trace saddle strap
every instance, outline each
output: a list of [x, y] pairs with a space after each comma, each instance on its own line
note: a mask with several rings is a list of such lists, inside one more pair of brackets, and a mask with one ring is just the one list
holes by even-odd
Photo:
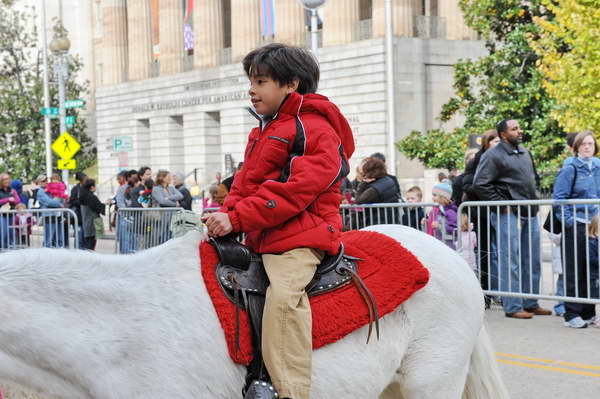
[[369, 315], [369, 326], [368, 335], [366, 343], [369, 343], [372, 332], [373, 325], [374, 323], [378, 341], [380, 336], [379, 331], [379, 326], [378, 322], [379, 318], [379, 314], [377, 304], [375, 299], [371, 292], [361, 278], [352, 268], [341, 265], [339, 269], [344, 271], [350, 274], [353, 282], [366, 305], [368, 309]]

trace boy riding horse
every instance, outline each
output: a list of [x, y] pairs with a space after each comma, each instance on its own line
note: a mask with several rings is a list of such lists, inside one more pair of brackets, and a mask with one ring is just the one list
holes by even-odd
[[231, 190], [221, 210], [204, 218], [210, 236], [219, 237], [233, 232], [246, 234], [246, 245], [261, 255], [270, 283], [267, 293], [262, 326], [262, 352], [265, 365], [273, 383], [281, 398], [308, 399], [310, 394], [312, 346], [312, 321], [310, 304], [305, 290], [325, 254], [335, 254], [339, 251], [342, 222], [339, 209], [341, 201], [340, 184], [349, 172], [348, 161], [354, 150], [354, 140], [350, 126], [337, 107], [324, 96], [316, 94], [320, 72], [318, 64], [311, 53], [303, 49], [275, 43], [254, 50], [243, 59], [243, 66], [250, 82], [251, 113], [258, 119], [259, 125], [250, 132], [246, 148], [243, 168], [236, 174]]

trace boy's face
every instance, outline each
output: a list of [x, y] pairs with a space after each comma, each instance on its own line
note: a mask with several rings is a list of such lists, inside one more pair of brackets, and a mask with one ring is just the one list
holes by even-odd
[[249, 78], [250, 84], [249, 94], [251, 98], [251, 101], [257, 113], [263, 116], [273, 116], [278, 110], [285, 97], [290, 93], [296, 90], [298, 83], [297, 81], [286, 85], [281, 85], [270, 77], [259, 75], [254, 75]]
[[421, 201], [421, 199], [419, 195], [417, 193], [413, 192], [408, 192], [406, 196], [406, 201], [410, 203], [416, 203]]

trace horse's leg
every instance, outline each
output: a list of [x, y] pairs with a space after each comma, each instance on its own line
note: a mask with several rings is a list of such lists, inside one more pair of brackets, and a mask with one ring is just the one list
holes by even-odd
[[468, 368], [468, 364], [461, 367], [446, 364], [444, 368], [432, 363], [431, 358], [427, 359], [428, 355], [422, 355], [426, 358], [409, 360], [403, 369], [410, 369], [407, 373], [404, 371], [396, 385], [390, 385], [394, 389], [395, 399], [461, 399], [463, 392]]

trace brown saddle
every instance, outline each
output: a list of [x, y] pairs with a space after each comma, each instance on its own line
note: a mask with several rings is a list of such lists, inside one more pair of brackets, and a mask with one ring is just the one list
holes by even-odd
[[[236, 350], [239, 350], [239, 329], [240, 323], [239, 310], [246, 310], [250, 322], [254, 355], [251, 363], [248, 367], [248, 374], [244, 393], [255, 380], [268, 380], [268, 375], [264, 369], [260, 347], [262, 331], [262, 316], [264, 307], [266, 291], [269, 283], [263, 264], [261, 255], [255, 253], [231, 236], [217, 238], [211, 238], [210, 242], [217, 251], [219, 258], [219, 262], [216, 267], [216, 277], [226, 297], [236, 305]], [[326, 255], [318, 266], [315, 275], [306, 288], [306, 292], [310, 297], [327, 293], [353, 282], [368, 308], [370, 317], [367, 344], [371, 336], [373, 324], [375, 324], [376, 335], [379, 340], [379, 328], [378, 323], [379, 315], [377, 306], [373, 296], [358, 274], [358, 263], [359, 259], [345, 254], [343, 244], [341, 244], [338, 253], [334, 255]]]

